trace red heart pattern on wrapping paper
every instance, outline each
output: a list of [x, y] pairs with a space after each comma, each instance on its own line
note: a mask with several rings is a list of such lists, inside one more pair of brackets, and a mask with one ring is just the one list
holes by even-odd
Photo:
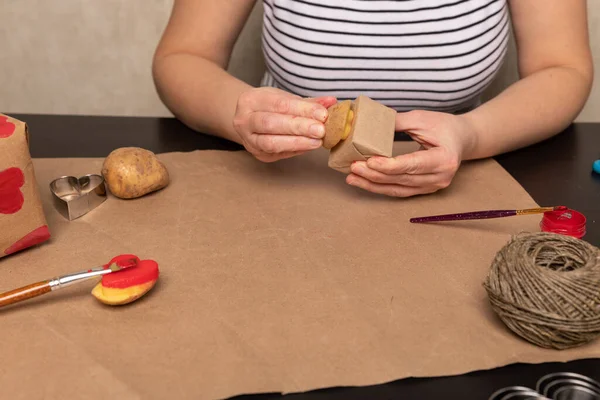
[[50, 234], [48, 227], [44, 225], [32, 231], [16, 242], [4, 251], [5, 255], [9, 255], [41, 243], [49, 239], [51, 235]]
[[9, 118], [0, 116], [0, 138], [7, 138], [11, 136], [14, 132], [15, 130], [15, 126], [12, 122], [8, 121], [8, 119]]
[[21, 188], [25, 182], [23, 173], [20, 168], [12, 167], [0, 172], [0, 214], [13, 214], [17, 212], [22, 208], [24, 201], [24, 197]]
[[[0, 214], [12, 214], [16, 213], [22, 209], [24, 202], [24, 196], [21, 190], [25, 183], [25, 177], [23, 171], [19, 168], [15, 167], [11, 167], [0, 172]], [[4, 251], [4, 255], [9, 255], [41, 243], [49, 239], [51, 235], [47, 225], [43, 225], [30, 232], [14, 243]], [[0, 116], [0, 140], [12, 136], [16, 128], [15, 124], [9, 121], [7, 117]]]

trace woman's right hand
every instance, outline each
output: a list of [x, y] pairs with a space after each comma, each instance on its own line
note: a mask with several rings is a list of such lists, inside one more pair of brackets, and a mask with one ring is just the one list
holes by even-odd
[[271, 162], [295, 156], [321, 147], [325, 132], [324, 123], [328, 117], [327, 108], [336, 103], [336, 97], [303, 98], [275, 88], [267, 87], [249, 89], [239, 96], [233, 123], [234, 128], [240, 137], [243, 145], [254, 157], [263, 162]]

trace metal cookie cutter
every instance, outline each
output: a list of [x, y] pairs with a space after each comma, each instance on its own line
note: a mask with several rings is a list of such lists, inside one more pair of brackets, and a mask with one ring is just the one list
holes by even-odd
[[78, 178], [71, 176], [63, 176], [54, 180], [50, 184], [50, 189], [53, 195], [56, 207], [61, 214], [70, 221], [78, 218], [86, 214], [104, 202], [107, 197], [105, 182], [102, 176], [95, 174], [89, 174]]
[[499, 389], [491, 395], [488, 400], [550, 400], [531, 388], [520, 386], [513, 386]]
[[541, 378], [537, 384], [537, 390], [544, 395], [557, 400], [600, 400], [600, 383], [589, 377], [580, 374], [567, 372], [549, 374]]

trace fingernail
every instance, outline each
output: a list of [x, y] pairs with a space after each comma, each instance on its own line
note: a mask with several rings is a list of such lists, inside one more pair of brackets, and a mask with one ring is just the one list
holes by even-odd
[[354, 172], [359, 172], [359, 173], [364, 171], [364, 166], [361, 164], [356, 163], [351, 165], [351, 170]]
[[317, 148], [323, 145], [321, 140], [314, 139], [310, 139], [310, 146], [313, 148]]
[[324, 137], [325, 133], [325, 129], [323, 125], [321, 124], [312, 124], [309, 129], [309, 133], [313, 136], [319, 138], [320, 138]]
[[325, 120], [327, 116], [327, 111], [323, 108], [319, 108], [314, 111], [313, 115], [315, 119], [321, 121], [325, 121]]

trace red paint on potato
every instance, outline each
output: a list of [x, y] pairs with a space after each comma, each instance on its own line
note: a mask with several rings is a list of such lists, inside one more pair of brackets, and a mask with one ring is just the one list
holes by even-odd
[[112, 258], [105, 266], [104, 264], [104, 269], [108, 269], [111, 264], [115, 263], [119, 266], [122, 267], [126, 266], [129, 262], [129, 260], [135, 260], [136, 264], [140, 262], [140, 258], [135, 255], [131, 254], [122, 254]]
[[[140, 260], [136, 267], [125, 269], [121, 271], [103, 276], [102, 281], [102, 286], [109, 288], [125, 288], [150, 282], [158, 280], [159, 272], [158, 264], [153, 260]], [[114, 258], [111, 262], [116, 262], [117, 264], [133, 257], [138, 258], [131, 255], [122, 255]]]

